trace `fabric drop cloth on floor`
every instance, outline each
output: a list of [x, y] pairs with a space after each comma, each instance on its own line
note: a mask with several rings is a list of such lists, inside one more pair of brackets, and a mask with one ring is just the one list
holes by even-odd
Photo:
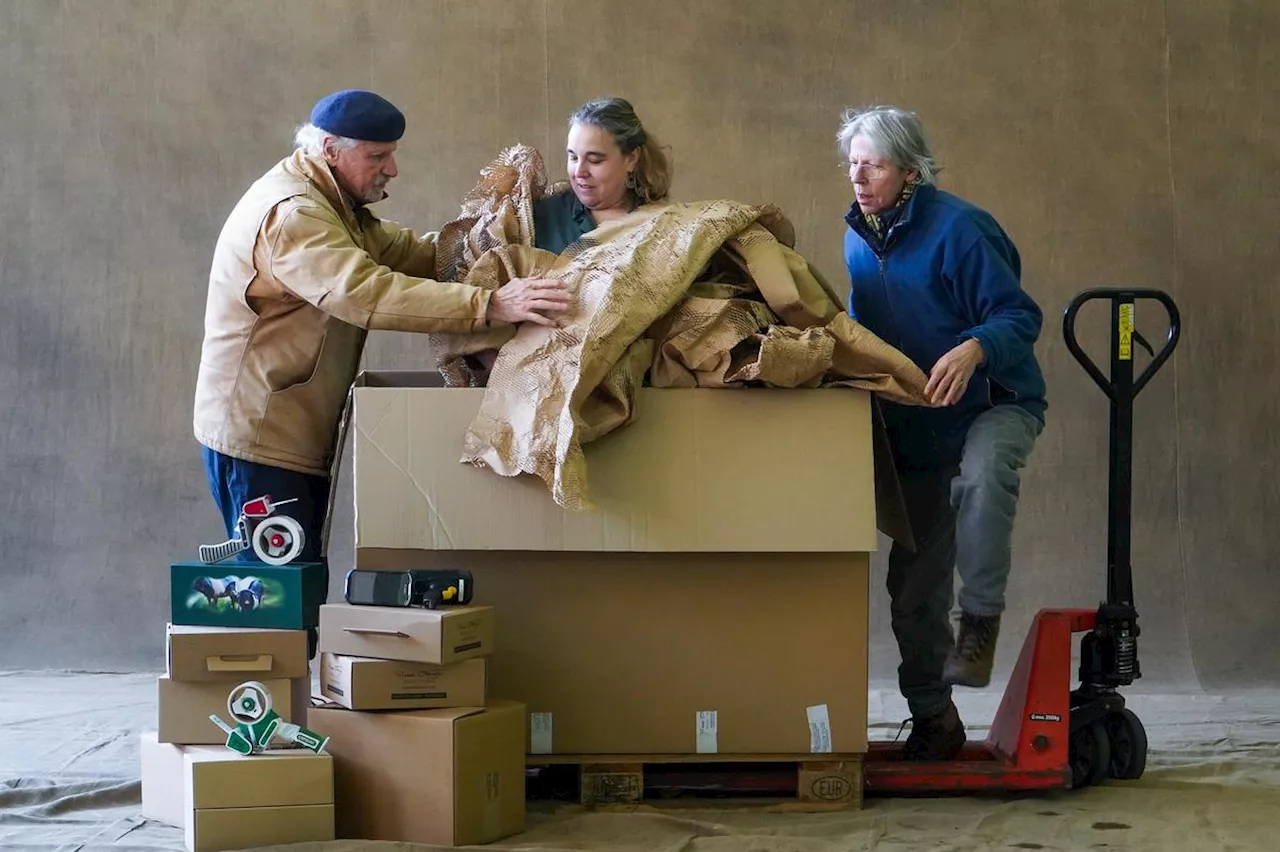
[[[605, 852], [804, 852], [934, 850], [1196, 850], [1276, 850], [1280, 839], [1280, 689], [1243, 694], [1130, 694], [1129, 704], [1147, 725], [1152, 750], [1146, 776], [1138, 781], [1038, 795], [912, 799], [869, 798], [861, 811], [808, 814], [684, 806], [676, 809], [614, 809], [589, 812], [569, 804], [531, 807], [526, 833], [483, 848], [498, 850], [601, 850]], [[182, 850], [182, 831], [141, 819], [138, 735], [155, 727], [155, 674], [0, 673], [0, 850]], [[906, 709], [890, 683], [871, 693], [870, 712], [872, 739], [893, 739]], [[269, 848], [294, 852], [411, 852], [439, 847], [357, 841], [336, 841]], [[981, 739], [999, 701], [1000, 685], [988, 691], [957, 696], [973, 737]]]

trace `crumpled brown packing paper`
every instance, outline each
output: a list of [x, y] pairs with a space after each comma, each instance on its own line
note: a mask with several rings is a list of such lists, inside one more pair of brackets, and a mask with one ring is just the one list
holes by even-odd
[[[794, 248], [794, 230], [778, 209], [724, 200], [652, 203], [594, 230], [558, 256], [533, 248], [532, 203], [548, 190], [541, 156], [532, 148], [515, 145], [485, 168], [457, 218], [441, 229], [436, 277], [496, 289], [517, 276], [562, 279], [576, 298], [561, 328], [530, 324], [478, 333], [431, 335], [431, 343], [447, 386], [485, 386], [483, 406], [465, 434], [462, 460], [510, 476], [528, 472], [544, 480], [558, 505], [577, 510], [592, 507], [582, 446], [630, 422], [636, 392], [647, 376], [653, 387], [812, 387], [842, 385], [873, 391], [893, 401], [923, 405], [926, 376], [907, 357], [849, 317], [832, 288]], [[493, 349], [501, 350], [487, 375], [467, 356]]]

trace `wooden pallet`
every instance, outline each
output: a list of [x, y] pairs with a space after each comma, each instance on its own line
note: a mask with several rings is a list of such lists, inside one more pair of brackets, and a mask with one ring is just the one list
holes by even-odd
[[677, 804], [758, 805], [785, 805], [787, 810], [844, 810], [861, 808], [863, 795], [863, 754], [824, 755], [818, 760], [815, 755], [528, 755], [527, 796], [530, 801], [576, 801], [585, 806]]

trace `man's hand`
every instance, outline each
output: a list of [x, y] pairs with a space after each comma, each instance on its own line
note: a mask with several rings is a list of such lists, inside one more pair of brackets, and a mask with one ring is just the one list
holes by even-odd
[[558, 322], [552, 317], [563, 313], [567, 310], [573, 298], [563, 283], [554, 279], [518, 278], [497, 289], [490, 297], [486, 319], [492, 322], [504, 322], [513, 324], [531, 322], [545, 326], [555, 326]]
[[971, 337], [944, 354], [934, 365], [925, 388], [925, 395], [934, 406], [949, 406], [959, 401], [965, 392], [969, 381], [977, 367], [985, 360], [985, 354], [980, 343]]

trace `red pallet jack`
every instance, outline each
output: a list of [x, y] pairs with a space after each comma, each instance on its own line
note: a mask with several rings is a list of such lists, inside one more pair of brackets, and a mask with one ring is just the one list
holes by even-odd
[[[1137, 653], [1138, 619], [1133, 599], [1131, 562], [1132, 424], [1134, 398], [1170, 356], [1180, 335], [1180, 317], [1173, 299], [1160, 290], [1099, 288], [1078, 293], [1064, 312], [1063, 331], [1067, 348], [1110, 399], [1109, 497], [1106, 600], [1096, 609], [1043, 609], [1036, 615], [985, 742], [966, 746], [954, 760], [942, 762], [902, 761], [900, 744], [871, 744], [864, 767], [865, 793], [910, 794], [1038, 790], [1096, 785], [1107, 778], [1138, 779], [1146, 768], [1147, 744], [1145, 729], [1118, 691], [1141, 676]], [[1074, 327], [1079, 307], [1093, 299], [1110, 300], [1112, 319], [1110, 380], [1105, 377], [1077, 343]], [[1157, 300], [1169, 314], [1167, 341], [1158, 355], [1134, 328], [1134, 305], [1139, 300]], [[1070, 689], [1073, 634], [1082, 633], [1078, 688]], [[1145, 347], [1154, 360], [1134, 379], [1133, 342]]]

